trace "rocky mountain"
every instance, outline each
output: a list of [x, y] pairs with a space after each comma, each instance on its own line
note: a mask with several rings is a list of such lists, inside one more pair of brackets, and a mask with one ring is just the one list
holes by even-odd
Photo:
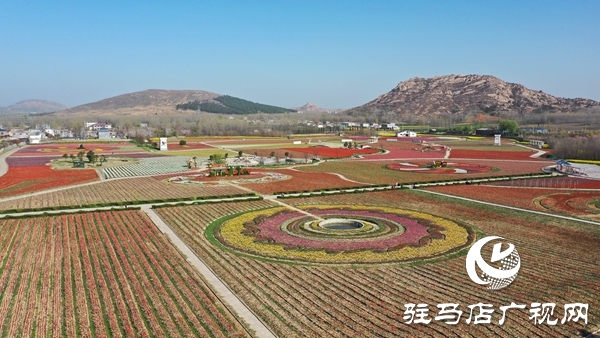
[[506, 82], [496, 77], [487, 75], [449, 75], [430, 78], [422, 78], [416, 77], [400, 83], [389, 92], [364, 105], [348, 110], [348, 113], [355, 115], [380, 111], [393, 112], [399, 117], [411, 115], [416, 116], [478, 113], [482, 112], [486, 113], [508, 111], [513, 111], [524, 114], [534, 111], [555, 111], [568, 112], [596, 106], [600, 106], [600, 102], [588, 99], [578, 98], [573, 99], [556, 97], [543, 92], [529, 89], [520, 84]]
[[43, 113], [59, 111], [69, 109], [69, 106], [59, 103], [47, 100], [33, 99], [21, 101], [9, 106], [5, 107], [0, 107], [0, 112], [7, 115], [28, 114]]
[[176, 105], [196, 100], [202, 102], [210, 102], [222, 95], [210, 92], [197, 90], [166, 90], [150, 89], [143, 91], [125, 94], [78, 106], [55, 113], [55, 115], [93, 115], [98, 116], [131, 115], [157, 115], [190, 114], [194, 112], [188, 111], [176, 111]]

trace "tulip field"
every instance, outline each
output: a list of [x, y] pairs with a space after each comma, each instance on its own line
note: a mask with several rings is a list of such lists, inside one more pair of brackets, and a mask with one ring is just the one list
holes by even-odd
[[91, 213], [0, 221], [0, 250], [2, 259], [0, 267], [0, 330], [3, 337], [35, 336], [60, 337], [248, 337], [246, 330], [226, 308], [193, 269], [159, 232], [155, 226], [140, 211]]
[[120, 202], [145, 201], [161, 199], [194, 198], [208, 196], [223, 196], [248, 193], [248, 192], [229, 185], [186, 185], [171, 183], [153, 178], [128, 178], [124, 179], [103, 181], [90, 185], [70, 188], [63, 190], [45, 193], [39, 195], [8, 200], [4, 201], [0, 199], [0, 210], [15, 209], [27, 209], [31, 208], [85, 205]]
[[48, 164], [53, 157], [10, 157], [7, 162], [9, 166], [9, 170], [0, 180], [0, 198], [3, 197], [22, 194], [87, 182], [98, 180], [99, 178], [95, 170], [91, 169], [52, 169]]
[[[124, 142], [87, 142], [85, 148], [107, 156], [136, 158], [135, 163], [111, 167], [53, 169], [49, 162], [66, 154], [76, 154], [78, 143], [36, 144], [0, 156], [0, 263], [0, 337], [259, 337], [267, 330], [279, 337], [596, 337], [600, 331], [600, 181], [581, 176], [541, 175], [556, 164], [553, 160], [531, 157], [539, 151], [506, 142], [497, 148], [490, 139], [455, 137], [382, 138], [370, 145], [367, 136], [345, 135], [368, 149], [342, 149], [341, 136], [327, 135], [303, 138], [287, 137], [186, 138], [187, 144], [181, 147], [178, 139], [169, 139], [169, 152], [149, 150]], [[241, 148], [243, 156], [284, 157], [287, 151], [290, 158], [328, 157], [326, 161], [246, 167], [248, 176], [211, 176], [208, 169], [189, 170], [185, 165], [192, 155], [203, 164], [208, 154], [227, 153], [234, 157]], [[488, 236], [500, 236], [504, 244], [481, 250], [481, 259], [510, 267], [503, 257], [509, 242], [518, 250], [520, 269], [508, 287], [493, 290], [477, 284], [467, 266], [473, 257], [483, 279], [486, 272], [470, 252], [476, 242]], [[223, 198], [242, 194], [258, 194], [248, 201], [167, 205], [207, 197]], [[119, 204], [130, 209], [86, 212], [72, 209]], [[49, 214], [32, 216], [21, 211], [38, 208]], [[144, 200], [141, 211], [130, 207]], [[380, 191], [361, 189], [377, 184]], [[439, 159], [447, 163], [445, 167], [435, 165]], [[486, 179], [503, 176], [502, 182]]]
[[[434, 217], [440, 217], [471, 227], [478, 233], [502, 235], [516, 245], [523, 260], [523, 266], [515, 283], [502, 292], [486, 290], [469, 281], [464, 268], [464, 255], [449, 254], [429, 261], [417, 259], [412, 263], [396, 264], [372, 264], [368, 267], [288, 264], [294, 252], [306, 252], [301, 249], [287, 249], [281, 252], [281, 264], [259, 246], [246, 254], [217, 245], [209, 238], [200, 234], [214, 231], [215, 221], [228, 215], [250, 215], [240, 220], [230, 216], [223, 222], [247, 222], [257, 215], [270, 215], [264, 212], [276, 206], [267, 201], [219, 204], [215, 207], [205, 205], [164, 208], [159, 209], [160, 215], [197, 254], [281, 337], [329, 336], [334, 337], [360, 336], [364, 337], [401, 336], [463, 336], [467, 332], [475, 336], [571, 336], [580, 331], [597, 329], [597, 320], [587, 324], [571, 322], [556, 326], [536, 325], [529, 319], [530, 313], [524, 310], [510, 311], [503, 325], [498, 324], [501, 314], [498, 308], [513, 303], [530, 305], [536, 302], [557, 303], [553, 316], [560, 320], [564, 315], [563, 304], [582, 302], [589, 303], [589, 316], [598, 319], [600, 300], [597, 295], [600, 290], [597, 265], [600, 254], [596, 251], [590, 252], [588, 248], [600, 242], [600, 232], [597, 227], [539, 216], [515, 214], [492, 208], [480, 208], [476, 205], [428, 195], [418, 191], [395, 190], [391, 191], [285, 200], [297, 206], [321, 205], [330, 208], [336, 205], [369, 205], [426, 211]], [[435, 317], [438, 303], [458, 303], [464, 313], [458, 326], [432, 320], [429, 325], [407, 324], [403, 317], [406, 303], [430, 304], [431, 318]], [[490, 324], [469, 324], [465, 322], [469, 314], [467, 306], [478, 302], [489, 303], [496, 308]]]

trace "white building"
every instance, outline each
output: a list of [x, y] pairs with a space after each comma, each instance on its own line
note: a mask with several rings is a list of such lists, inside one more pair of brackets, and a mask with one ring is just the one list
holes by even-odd
[[31, 144], [37, 144], [41, 143], [42, 139], [43, 139], [44, 135], [41, 131], [37, 130], [32, 130], [31, 132], [30, 130], [28, 137], [30, 145]]

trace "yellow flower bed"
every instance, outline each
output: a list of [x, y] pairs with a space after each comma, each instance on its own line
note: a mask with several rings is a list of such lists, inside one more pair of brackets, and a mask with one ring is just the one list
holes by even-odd
[[377, 207], [346, 205], [303, 205], [302, 209], [316, 208], [321, 209], [341, 208], [357, 210], [364, 210], [405, 215], [419, 219], [426, 219], [445, 230], [439, 231], [445, 235], [445, 239], [432, 239], [429, 244], [419, 247], [407, 246], [397, 250], [382, 252], [376, 252], [369, 250], [360, 251], [331, 253], [321, 250], [285, 249], [283, 245], [275, 243], [257, 243], [252, 236], [242, 234], [245, 222], [252, 221], [257, 217], [263, 215], [268, 217], [287, 209], [283, 207], [279, 207], [247, 213], [224, 222], [218, 229], [225, 244], [240, 251], [272, 258], [287, 260], [295, 260], [319, 263], [370, 263], [404, 261], [437, 256], [463, 246], [469, 241], [469, 233], [465, 228], [452, 221], [419, 212], [386, 207]]

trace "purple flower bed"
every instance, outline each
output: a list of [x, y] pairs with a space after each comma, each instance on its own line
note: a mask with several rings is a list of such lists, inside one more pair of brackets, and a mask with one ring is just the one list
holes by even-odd
[[405, 232], [391, 237], [380, 239], [362, 239], [351, 242], [343, 242], [329, 241], [325, 239], [309, 239], [296, 237], [285, 232], [280, 229], [280, 225], [284, 222], [293, 218], [300, 217], [304, 215], [298, 212], [280, 214], [266, 219], [259, 225], [260, 231], [260, 237], [270, 239], [277, 243], [292, 247], [300, 247], [312, 249], [322, 249], [330, 251], [373, 250], [385, 250], [391, 247], [397, 248], [408, 245], [420, 246], [420, 239], [431, 234], [427, 231], [428, 226], [419, 223], [415, 220], [403, 217], [399, 215], [393, 214], [362, 211], [338, 210], [310, 210], [315, 214], [321, 215], [336, 214], [342, 214], [346, 216], [370, 217], [375, 217], [384, 218], [402, 225], [406, 228]]
[[8, 157], [6, 160], [9, 167], [21, 167], [38, 166], [42, 166], [48, 164], [51, 160], [61, 157], [59, 156], [52, 156], [34, 157], [30, 157], [19, 156], [15, 157]]

